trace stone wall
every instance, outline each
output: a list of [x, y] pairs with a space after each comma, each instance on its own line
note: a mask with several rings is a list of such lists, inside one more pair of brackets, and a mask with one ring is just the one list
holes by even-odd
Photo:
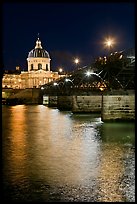
[[56, 96], [49, 96], [48, 102], [48, 106], [51, 107], [57, 107], [57, 103], [58, 97]]
[[92, 95], [90, 96], [73, 96], [73, 103], [72, 112], [90, 112], [88, 113], [95, 112], [101, 112], [101, 104], [102, 96], [100, 95]]
[[135, 118], [135, 95], [133, 94], [131, 95], [104, 95], [102, 99], [102, 108], [101, 117], [102, 121], [113, 120], [134, 120]]
[[13, 95], [18, 93], [23, 89], [17, 89], [7, 88], [3, 88], [2, 91], [2, 98], [8, 98]]
[[72, 110], [72, 96], [58, 96], [57, 107], [59, 110]]
[[6, 90], [2, 90], [8, 97], [6, 98], [7, 104], [11, 105], [18, 104], [42, 104], [42, 102], [43, 98], [41, 94], [40, 89], [34, 88], [36, 89], [31, 89], [31, 88], [29, 89], [19, 89], [15, 90], [17, 89]]

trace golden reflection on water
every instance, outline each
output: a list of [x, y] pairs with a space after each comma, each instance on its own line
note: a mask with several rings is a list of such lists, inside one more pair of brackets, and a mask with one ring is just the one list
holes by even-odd
[[100, 192], [99, 193], [100, 197], [99, 201], [104, 202], [122, 202], [124, 198], [123, 199], [122, 193], [120, 190], [120, 179], [121, 179], [124, 172], [124, 165], [122, 160], [124, 153], [124, 152], [121, 146], [118, 146], [118, 144], [112, 143], [106, 144], [108, 143], [102, 145], [102, 147], [101, 151], [102, 151], [101, 155], [100, 174], [98, 180], [99, 178], [99, 188]]
[[[10, 117], [5, 121], [8, 121], [7, 127], [10, 131], [8, 137], [9, 147], [4, 151], [9, 153], [8, 154], [6, 161], [7, 168], [6, 173], [9, 180], [14, 183], [24, 185], [32, 182], [36, 183], [41, 182], [45, 185], [47, 184], [55, 186], [86, 186], [91, 189], [93, 184], [96, 188], [97, 193], [99, 196], [98, 201], [103, 202], [119, 202], [124, 200], [120, 186], [120, 180], [124, 172], [124, 167], [123, 158], [125, 153], [122, 144], [116, 142], [113, 138], [116, 135], [111, 136], [113, 141], [109, 141], [109, 134], [111, 130], [106, 133], [102, 142], [99, 140], [96, 126], [100, 122], [96, 123], [88, 120], [77, 118], [71, 118], [70, 115], [65, 112], [61, 112], [57, 109], [53, 109], [43, 106], [28, 106], [20, 105], [11, 107], [8, 113], [10, 113]], [[106, 126], [108, 130], [111, 126]], [[5, 137], [7, 137], [7, 133], [5, 131]], [[107, 140], [104, 139], [107, 134]], [[124, 138], [124, 132], [122, 137]]]
[[[25, 178], [26, 176], [26, 158], [27, 160], [26, 150], [27, 146], [26, 141], [26, 127], [25, 106], [23, 105], [20, 105], [16, 106], [12, 106], [11, 109], [11, 115], [10, 126], [11, 130], [10, 135], [10, 140], [11, 144], [10, 146], [11, 152], [10, 150], [9, 166], [10, 164], [9, 175], [11, 170], [12, 173], [13, 171], [12, 178], [15, 181], [20, 181], [21, 178]], [[19, 172], [17, 173], [14, 172]]]
[[[29, 118], [29, 114], [27, 117], [27, 124], [32, 124], [32, 120], [34, 125], [31, 128], [31, 135], [33, 135], [33, 140], [31, 140], [31, 144], [33, 147], [32, 152], [30, 149], [31, 161], [31, 169], [33, 169], [33, 174], [34, 178], [40, 179], [45, 179], [45, 181], [49, 183], [62, 185], [69, 184], [83, 184], [90, 183], [89, 176], [90, 174], [92, 179], [97, 177], [96, 172], [93, 171], [97, 168], [98, 156], [98, 142], [94, 140], [95, 134], [94, 130], [85, 131], [85, 127], [79, 124], [79, 127], [75, 127], [75, 125], [72, 121], [69, 116], [63, 113], [59, 113], [58, 109], [50, 109], [42, 106], [38, 108], [37, 116], [38, 120], [34, 120], [34, 118]], [[88, 134], [92, 135], [92, 139], [87, 137]], [[37, 127], [37, 130], [34, 128]]]

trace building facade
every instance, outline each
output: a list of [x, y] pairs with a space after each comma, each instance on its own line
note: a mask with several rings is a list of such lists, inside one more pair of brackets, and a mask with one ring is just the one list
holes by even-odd
[[57, 73], [59, 72], [54, 72], [50, 70], [50, 62], [51, 60], [48, 52], [44, 49], [42, 47], [40, 39], [38, 38], [36, 42], [36, 44], [35, 48], [30, 51], [28, 55], [27, 61], [28, 65], [28, 70], [14, 73], [5, 73], [3, 74], [2, 83], [2, 88], [24, 89], [27, 88], [38, 88], [42, 85], [50, 82], [59, 78], [61, 76]]

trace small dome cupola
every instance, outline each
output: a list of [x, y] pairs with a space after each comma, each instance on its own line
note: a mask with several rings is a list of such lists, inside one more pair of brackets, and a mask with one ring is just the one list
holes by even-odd
[[39, 39], [39, 37], [36, 42], [36, 44], [35, 49], [39, 48], [42, 49], [41, 42]]

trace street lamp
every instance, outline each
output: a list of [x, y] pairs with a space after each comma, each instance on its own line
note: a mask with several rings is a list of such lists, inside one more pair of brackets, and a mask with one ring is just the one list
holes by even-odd
[[64, 82], [68, 83], [68, 82], [72, 83], [71, 89], [74, 85], [73, 80], [66, 78]]
[[60, 73], [64, 70], [62, 68], [59, 68], [59, 73]]
[[108, 38], [106, 38], [104, 42], [105, 47], [107, 47], [109, 51], [109, 54], [111, 49], [115, 43], [114, 39], [110, 37]]
[[53, 85], [56, 86], [59, 84], [55, 82], [54, 81]]
[[63, 69], [61, 68], [58, 69], [59, 77], [60, 78], [63, 73]]
[[73, 61], [77, 64], [79, 63], [79, 59], [77, 58]]
[[74, 62], [76, 65], [76, 69], [80, 60], [77, 58], [76, 59], [75, 57]]
[[91, 74], [95, 74], [91, 71], [87, 71], [86, 74], [86, 76], [90, 76]]

